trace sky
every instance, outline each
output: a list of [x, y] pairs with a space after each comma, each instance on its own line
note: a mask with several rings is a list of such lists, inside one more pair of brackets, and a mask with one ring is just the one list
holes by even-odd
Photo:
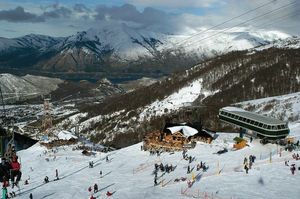
[[22, 36], [29, 34], [40, 34], [59, 37], [68, 36], [80, 31], [88, 30], [90, 28], [99, 28], [109, 24], [120, 24], [124, 23], [135, 28], [146, 28], [152, 31], [157, 31], [171, 33], [184, 33], [189, 32], [196, 33], [204, 28], [208, 28], [213, 27], [227, 21], [228, 22], [214, 28], [216, 29], [229, 28], [235, 26], [271, 30], [278, 30], [293, 35], [300, 35], [300, 0], [86, 0], [82, 1], [76, 0], [0, 0], [0, 37], [5, 37], [10, 38]]

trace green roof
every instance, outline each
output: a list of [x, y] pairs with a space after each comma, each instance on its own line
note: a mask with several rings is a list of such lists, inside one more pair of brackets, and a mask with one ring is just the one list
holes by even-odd
[[269, 117], [264, 116], [256, 113], [246, 111], [242, 109], [233, 107], [225, 107], [220, 110], [225, 110], [227, 112], [234, 113], [232, 114], [238, 115], [245, 118], [259, 122], [264, 123], [262, 124], [277, 125], [282, 125], [287, 123], [285, 122], [275, 118]]

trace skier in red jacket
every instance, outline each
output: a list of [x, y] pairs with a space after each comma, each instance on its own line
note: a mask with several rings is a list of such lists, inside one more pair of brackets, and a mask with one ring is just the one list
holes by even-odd
[[91, 199], [96, 199], [96, 196], [95, 198], [92, 194], [90, 198]]
[[[11, 163], [11, 178], [13, 185], [11, 186], [17, 185], [18, 187], [18, 182], [20, 181], [22, 173], [21, 174], [20, 167], [21, 167], [20, 164], [17, 159], [18, 159], [18, 156], [14, 156]], [[15, 182], [15, 177], [17, 177], [16, 181]]]

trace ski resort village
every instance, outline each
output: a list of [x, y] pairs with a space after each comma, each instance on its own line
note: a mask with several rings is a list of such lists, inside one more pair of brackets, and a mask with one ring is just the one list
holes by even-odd
[[190, 199], [300, 199], [300, 17], [300, 2], [291, 0], [282, 1], [222, 0], [171, 0], [151, 1], [129, 0], [107, 1], [94, 0], [78, 1], [59, 0], [37, 1], [2, 0], [0, 4], [0, 164], [1, 199]]

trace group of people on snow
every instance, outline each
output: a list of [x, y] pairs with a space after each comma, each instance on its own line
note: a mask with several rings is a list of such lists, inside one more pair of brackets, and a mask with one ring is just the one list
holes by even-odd
[[154, 169], [155, 167], [155, 171], [156, 173], [159, 169], [162, 173], [163, 172], [171, 173], [169, 172], [174, 171], [175, 167], [174, 168], [172, 164], [170, 165], [166, 164], [166, 165], [161, 164], [163, 163], [159, 164], [156, 164], [155, 162]]
[[250, 155], [248, 160], [246, 156], [244, 159], [244, 168], [246, 172], [246, 174], [248, 174], [248, 170], [252, 168], [252, 166], [256, 159], [256, 156], [254, 155]]
[[201, 161], [199, 165], [198, 163], [196, 168], [198, 172], [200, 169], [203, 169], [204, 173], [206, 170], [207, 172], [208, 166], [206, 166], [206, 163]]

